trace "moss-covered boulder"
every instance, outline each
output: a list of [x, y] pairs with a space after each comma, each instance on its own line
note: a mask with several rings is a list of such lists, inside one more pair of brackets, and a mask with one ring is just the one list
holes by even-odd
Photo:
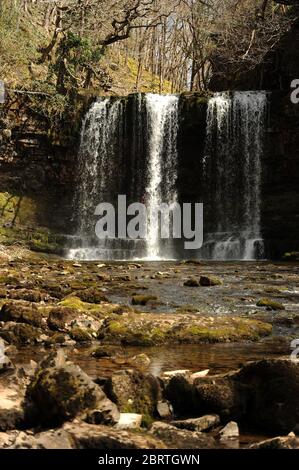
[[6, 302], [2, 307], [0, 311], [0, 321], [9, 322], [15, 322], [28, 324], [37, 327], [41, 327], [43, 323], [43, 319], [42, 315], [38, 309], [33, 305], [24, 304], [22, 301], [12, 301], [10, 302]]
[[11, 299], [20, 300], [37, 303], [48, 300], [48, 294], [39, 290], [29, 289], [15, 289], [17, 290], [12, 290], [8, 293], [8, 297]]
[[184, 282], [184, 286], [187, 287], [199, 287], [200, 283], [199, 285], [199, 280], [193, 277], [191, 278], [190, 278]]
[[274, 311], [281, 310], [285, 310], [285, 308], [282, 303], [279, 302], [268, 298], [263, 298], [257, 302], [257, 306], [260, 307], [265, 307], [268, 309], [266, 310]]
[[157, 296], [151, 295], [134, 295], [132, 298], [132, 305], [138, 305], [145, 306], [150, 302], [158, 301], [157, 300]]
[[108, 303], [108, 299], [104, 293], [100, 290], [96, 288], [89, 288], [77, 291], [76, 290], [75, 296], [77, 297], [84, 302], [90, 303], [93, 304], [100, 304], [104, 302]]
[[201, 286], [206, 287], [210, 287], [222, 285], [224, 283], [218, 277], [210, 275], [204, 275], [206, 276], [201, 276], [199, 282]]
[[137, 371], [127, 370], [112, 374], [112, 376], [106, 383], [104, 389], [108, 397], [117, 404], [121, 412], [126, 413], [135, 413], [143, 415], [143, 423], [148, 424], [157, 414], [157, 405], [161, 398], [161, 393], [162, 393], [159, 380], [151, 374], [144, 374]]
[[115, 404], [108, 400], [102, 389], [93, 382], [90, 377], [81, 370], [79, 366], [67, 361], [61, 350], [56, 353], [52, 354], [41, 362], [35, 374], [27, 388], [25, 400], [25, 409], [28, 422], [45, 426], [57, 426], [78, 416], [96, 409], [99, 415], [102, 410], [101, 423], [115, 424], [119, 418], [119, 413]]
[[30, 345], [34, 345], [38, 343], [42, 342], [43, 332], [41, 329], [28, 324], [20, 323], [8, 322], [0, 331], [0, 336], [10, 344], [13, 344], [19, 346]]

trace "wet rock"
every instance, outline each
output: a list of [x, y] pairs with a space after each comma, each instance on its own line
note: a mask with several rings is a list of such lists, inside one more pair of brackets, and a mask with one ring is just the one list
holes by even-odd
[[169, 381], [166, 385], [165, 393], [166, 397], [172, 405], [176, 415], [191, 415], [195, 413], [197, 408], [196, 391], [191, 380], [189, 376], [181, 375], [174, 375]]
[[281, 310], [285, 310], [285, 307], [279, 302], [266, 298], [265, 298], [258, 301], [257, 304], [258, 307], [266, 307], [268, 311], [269, 310], [271, 311]]
[[97, 336], [97, 332], [102, 324], [102, 321], [96, 318], [91, 314], [83, 312], [79, 312], [76, 310], [68, 307], [60, 306], [50, 310], [47, 321], [48, 327], [53, 330], [62, 332], [69, 333], [73, 339], [79, 342], [86, 341], [90, 341], [92, 338]]
[[180, 429], [187, 429], [187, 430], [200, 432], [207, 431], [214, 427], [219, 425], [220, 423], [220, 419], [219, 415], [213, 414], [215, 415], [207, 415], [197, 418], [193, 418], [184, 420], [172, 421], [170, 424]]
[[0, 321], [9, 322], [15, 322], [28, 324], [37, 327], [41, 327], [43, 324], [43, 319], [41, 314], [35, 306], [31, 305], [25, 304], [21, 301], [15, 301], [13, 302], [8, 302], [3, 305], [0, 312]]
[[206, 434], [187, 430], [179, 429], [174, 426], [161, 422], [155, 422], [151, 427], [150, 432], [152, 435], [164, 442], [167, 447], [171, 449], [210, 449], [216, 447], [216, 443], [213, 437], [209, 436]]
[[92, 356], [99, 359], [106, 358], [110, 358], [113, 356], [113, 352], [112, 350], [107, 348], [108, 347], [99, 346], [101, 347], [98, 347], [92, 352]]
[[115, 427], [120, 430], [125, 429], [137, 429], [141, 427], [142, 420], [142, 416], [141, 414], [127, 413], [120, 413], [120, 418], [118, 422]]
[[157, 404], [161, 397], [161, 392], [160, 383], [158, 379], [152, 375], [148, 374], [146, 375], [138, 371], [128, 370], [112, 374], [112, 377], [107, 382], [104, 388], [104, 390], [107, 395], [113, 402], [117, 404], [121, 412], [125, 412], [141, 414], [143, 415], [145, 421], [149, 418], [157, 414]]
[[0, 431], [6, 431], [18, 428], [23, 423], [24, 415], [22, 403], [25, 395], [25, 388], [27, 383], [24, 369], [19, 369], [7, 371], [0, 370]]
[[133, 305], [137, 305], [146, 306], [149, 302], [153, 301], [157, 301], [157, 297], [153, 295], [136, 295], [132, 297], [132, 303]]
[[137, 368], [144, 369], [148, 368], [150, 366], [151, 362], [150, 358], [145, 354], [139, 354], [129, 359], [130, 364], [135, 367]]
[[239, 428], [237, 423], [232, 421], [233, 422], [228, 423], [220, 432], [219, 434], [220, 440], [224, 440], [233, 439], [239, 438]]
[[218, 286], [223, 284], [223, 283], [220, 279], [215, 276], [209, 276], [205, 275], [207, 276], [201, 276], [199, 281], [200, 285], [201, 286], [205, 287]]
[[151, 436], [140, 434], [126, 430], [118, 430], [114, 428], [110, 428], [105, 426], [84, 424], [85, 423], [67, 423], [64, 428], [72, 438], [75, 448], [80, 449], [94, 449], [98, 450], [107, 449], [111, 450], [128, 449], [161, 449], [165, 448], [163, 442]]
[[56, 426], [77, 416], [85, 412], [95, 410], [103, 415], [103, 422], [115, 422], [116, 406], [108, 400], [105, 394], [100, 387], [95, 384], [77, 365], [67, 361], [61, 349], [60, 350], [42, 361], [28, 387], [26, 393], [25, 401], [26, 417], [29, 422], [41, 424], [45, 426]]
[[291, 436], [286, 436], [288, 437], [278, 437], [271, 439], [266, 440], [252, 445], [251, 444], [250, 449], [270, 449], [268, 450], [274, 449], [272, 450], [279, 449], [299, 449], [299, 438]]
[[92, 333], [85, 330], [81, 328], [75, 327], [70, 330], [70, 335], [73, 340], [80, 343], [85, 342], [90, 342], [93, 338], [93, 337]]
[[199, 280], [195, 278], [192, 278], [188, 279], [188, 280], [184, 282], [184, 286], [189, 287], [199, 287], [200, 285]]

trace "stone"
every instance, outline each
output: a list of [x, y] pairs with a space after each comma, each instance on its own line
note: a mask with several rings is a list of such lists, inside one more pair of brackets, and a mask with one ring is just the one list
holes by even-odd
[[141, 427], [142, 420], [142, 416], [141, 414], [129, 413], [120, 413], [120, 418], [118, 422], [115, 426], [115, 428], [120, 430], [125, 429], [136, 429]]
[[271, 439], [266, 440], [252, 445], [251, 444], [250, 449], [266, 449], [270, 450], [283, 449], [299, 449], [299, 438], [291, 436], [286, 436], [288, 437], [278, 437]]
[[187, 287], [199, 287], [200, 285], [199, 280], [198, 280], [195, 278], [192, 278], [188, 279], [188, 280], [184, 282], [184, 286]]
[[23, 400], [25, 393], [25, 389], [27, 382], [27, 377], [24, 370], [21, 367], [20, 369], [4, 371], [0, 369], [0, 432], [16, 429], [22, 425], [24, 420]]
[[149, 302], [153, 301], [157, 301], [157, 297], [153, 295], [136, 295], [132, 297], [132, 305], [137, 305], [146, 306]]
[[25, 304], [21, 301], [16, 301], [12, 302], [8, 302], [3, 305], [0, 312], [0, 321], [9, 322], [15, 322], [28, 324], [37, 327], [41, 327], [43, 323], [41, 314], [35, 306], [29, 304]]
[[51, 430], [33, 435], [30, 433], [22, 432], [18, 433], [18, 434], [8, 448], [15, 449], [73, 449], [74, 447], [72, 439], [69, 433], [61, 429], [56, 430]]
[[112, 374], [104, 386], [104, 390], [110, 400], [117, 404], [121, 412], [126, 413], [133, 413], [142, 414], [145, 418], [155, 416], [157, 412], [157, 404], [161, 397], [161, 388], [159, 380], [151, 374], [144, 374], [141, 372], [134, 370], [125, 370]]
[[196, 397], [195, 393], [196, 391], [191, 380], [189, 376], [179, 374], [173, 376], [165, 385], [165, 395], [171, 404], [173, 408], [175, 414], [179, 416], [181, 415], [186, 416], [194, 414], [196, 412], [197, 404]]
[[93, 304], [100, 304], [103, 302], [108, 302], [108, 298], [105, 295], [100, 289], [91, 287], [86, 289], [77, 291], [76, 292], [75, 294], [81, 301]]
[[164, 443], [153, 436], [141, 434], [127, 430], [119, 430], [105, 426], [99, 425], [93, 425], [82, 423], [66, 423], [63, 428], [71, 437], [76, 449], [93, 449], [100, 450], [105, 449], [109, 450], [134, 449], [164, 449], [165, 447]]
[[223, 283], [220, 279], [215, 276], [209, 276], [205, 275], [207, 276], [201, 276], [199, 282], [200, 286], [207, 287], [218, 286], [223, 284]]
[[161, 419], [171, 419], [173, 416], [173, 409], [170, 403], [169, 402], [164, 400], [165, 401], [159, 401], [157, 404], [157, 410], [158, 414]]
[[157, 438], [165, 443], [166, 446], [170, 449], [210, 449], [216, 447], [216, 443], [214, 438], [206, 434], [177, 428], [169, 424], [162, 422], [154, 422], [150, 429], [150, 433]]
[[129, 359], [129, 363], [133, 366], [137, 368], [144, 369], [148, 368], [150, 366], [151, 362], [150, 358], [145, 354], [139, 354]]
[[46, 426], [58, 426], [64, 422], [72, 419], [79, 415], [95, 410], [98, 411], [98, 419], [102, 418], [102, 423], [115, 423], [119, 417], [116, 405], [111, 402], [100, 387], [94, 383], [90, 377], [82, 371], [80, 367], [66, 360], [63, 352], [60, 349], [57, 353], [53, 353], [41, 362], [39, 366], [27, 388], [25, 399], [26, 418], [31, 423]]
[[208, 369], [206, 370], [200, 371], [192, 374], [190, 378], [192, 379], [190, 380], [194, 380], [202, 377], [206, 377], [209, 374], [210, 370]]
[[233, 422], [230, 422], [221, 430], [219, 434], [220, 440], [234, 439], [239, 438], [239, 428], [237, 423], [232, 421]]
[[187, 430], [200, 432], [207, 431], [214, 427], [219, 425], [220, 423], [220, 419], [219, 415], [214, 414], [212, 415], [206, 415], [198, 418], [194, 418], [182, 420], [172, 421], [170, 424], [180, 429], [187, 429]]
[[266, 307], [268, 311], [269, 310], [274, 310], [272, 311], [281, 310], [285, 310], [285, 308], [282, 303], [266, 298], [265, 298], [258, 301], [257, 304], [258, 307]]
[[168, 371], [163, 372], [162, 376], [167, 378], [171, 378], [177, 376], [189, 376], [191, 374], [190, 370], [186, 369], [182, 370]]

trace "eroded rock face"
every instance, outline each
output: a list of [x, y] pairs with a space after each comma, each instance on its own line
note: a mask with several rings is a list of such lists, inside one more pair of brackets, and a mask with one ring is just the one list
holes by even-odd
[[119, 417], [116, 405], [109, 401], [100, 387], [93, 382], [89, 376], [82, 371], [80, 367], [66, 360], [61, 350], [56, 353], [52, 354], [41, 363], [29, 385], [27, 388], [25, 400], [26, 419], [31, 423], [36, 423], [48, 426], [57, 426], [85, 412], [97, 411], [97, 422], [107, 422], [111, 424], [115, 423]]

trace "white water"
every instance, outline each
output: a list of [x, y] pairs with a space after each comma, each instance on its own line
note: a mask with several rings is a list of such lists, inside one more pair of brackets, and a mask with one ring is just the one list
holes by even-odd
[[208, 235], [208, 243], [213, 247], [210, 257], [215, 260], [239, 259], [246, 260], [251, 260], [261, 256], [263, 245], [261, 234], [261, 186], [262, 162], [267, 106], [267, 92], [253, 92], [217, 93], [209, 102], [207, 120], [207, 140], [205, 162], [205, 177], [207, 184], [206, 190], [211, 192], [210, 197], [213, 216], [217, 222], [216, 231]]
[[149, 160], [148, 167], [149, 181], [146, 191], [146, 202], [149, 215], [148, 234], [146, 242], [147, 252], [147, 259], [152, 260], [158, 260], [163, 258], [162, 251], [161, 242], [159, 234], [159, 223], [154, 223], [155, 218], [154, 216], [156, 208], [163, 203], [172, 204], [177, 201], [177, 191], [176, 187], [177, 177], [178, 153], [177, 147], [178, 125], [178, 108], [179, 100], [178, 96], [172, 95], [166, 95], [146, 94], [146, 107], [148, 119], [148, 136]]

